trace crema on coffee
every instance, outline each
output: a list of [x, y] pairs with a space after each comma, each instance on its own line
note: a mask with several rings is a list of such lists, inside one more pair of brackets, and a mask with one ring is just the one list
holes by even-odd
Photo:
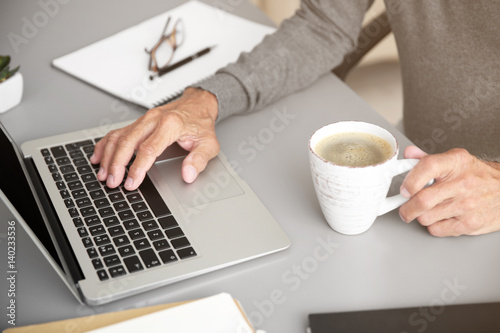
[[339, 165], [345, 166], [360, 167], [378, 164], [383, 162], [390, 158], [392, 154], [392, 147], [387, 141], [373, 134], [358, 132], [345, 132], [330, 135], [320, 140], [317, 144], [314, 149], [317, 155], [330, 162]]

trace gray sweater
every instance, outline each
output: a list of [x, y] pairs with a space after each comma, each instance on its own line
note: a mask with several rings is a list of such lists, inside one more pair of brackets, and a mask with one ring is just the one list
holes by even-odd
[[[500, 2], [489, 0], [385, 0], [392, 30], [397, 43], [402, 71], [404, 102], [404, 125], [406, 135], [416, 144], [429, 153], [441, 152], [454, 147], [464, 147], [471, 153], [487, 159], [498, 159], [500, 155], [500, 62], [498, 58], [500, 47]], [[371, 5], [373, 0], [303, 0], [300, 8], [292, 18], [285, 20], [275, 33], [266, 37], [252, 52], [242, 54], [237, 62], [219, 70], [215, 75], [198, 85], [216, 95], [219, 102], [219, 120], [233, 114], [258, 110], [281, 97], [304, 88], [342, 62], [345, 54], [354, 49], [365, 12]]]

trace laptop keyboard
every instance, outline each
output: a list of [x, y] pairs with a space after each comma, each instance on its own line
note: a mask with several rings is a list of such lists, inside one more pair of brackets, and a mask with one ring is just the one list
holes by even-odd
[[117, 188], [111, 189], [95, 177], [100, 165], [91, 165], [89, 159], [93, 152], [95, 141], [89, 140], [42, 149], [41, 152], [63, 199], [100, 280], [103, 281], [112, 278], [193, 257], [197, 255], [191, 244], [147, 175], [138, 190], [128, 191], [123, 188], [123, 183]]

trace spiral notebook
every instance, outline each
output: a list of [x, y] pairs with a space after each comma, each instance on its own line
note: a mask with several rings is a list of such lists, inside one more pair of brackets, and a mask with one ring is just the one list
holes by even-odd
[[[149, 109], [177, 97], [185, 88], [213, 74], [220, 68], [237, 60], [240, 53], [250, 51], [268, 34], [274, 32], [274, 28], [247, 20], [209, 5], [193, 0], [102, 40], [53, 60], [53, 65], [59, 69], [124, 100], [140, 105]], [[145, 48], [150, 49], [158, 40], [163, 30], [168, 17], [172, 17], [170, 25], [178, 19], [183, 19], [185, 30], [185, 38], [181, 46], [175, 51], [172, 61], [174, 63], [192, 55], [205, 48], [215, 46], [211, 52], [161, 77], [150, 80], [149, 61], [149, 54], [145, 52]]]

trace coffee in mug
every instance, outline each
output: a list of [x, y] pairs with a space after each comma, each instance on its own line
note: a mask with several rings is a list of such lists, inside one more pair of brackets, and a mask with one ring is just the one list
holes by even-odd
[[360, 132], [346, 132], [342, 133], [336, 133], [326, 137], [319, 141], [314, 149], [317, 154], [324, 159], [332, 163], [339, 165], [355, 167], [361, 167], [383, 163], [391, 157], [392, 153], [392, 147], [387, 141], [373, 134]]

